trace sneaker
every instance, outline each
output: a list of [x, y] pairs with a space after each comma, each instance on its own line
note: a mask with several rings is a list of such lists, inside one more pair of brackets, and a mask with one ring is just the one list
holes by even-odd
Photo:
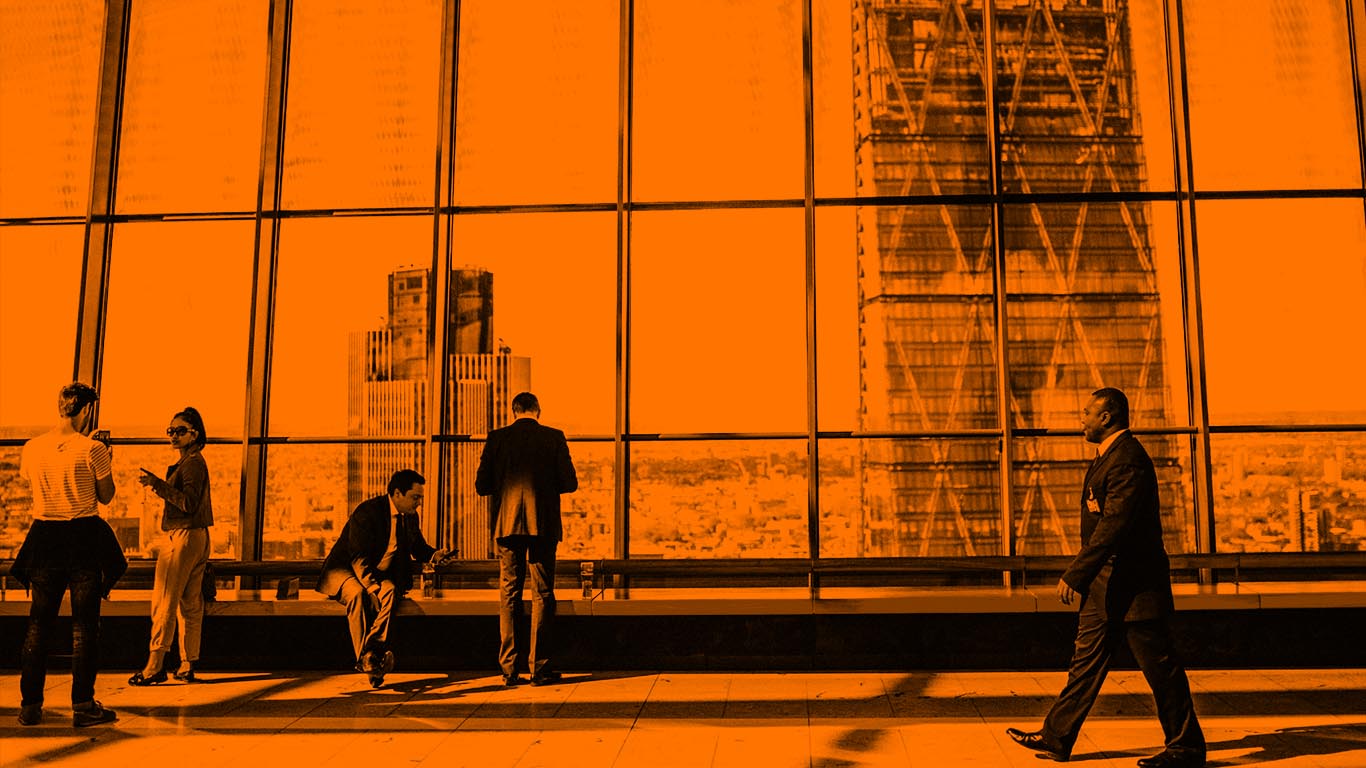
[[117, 716], [114, 710], [104, 707], [99, 701], [93, 701], [82, 707], [73, 707], [73, 727], [85, 727], [117, 721]]
[[543, 686], [558, 683], [562, 677], [561, 673], [557, 671], [543, 670], [543, 671], [532, 675], [530, 681], [532, 686]]
[[42, 707], [41, 703], [33, 705], [22, 705], [18, 717], [19, 724], [25, 726], [33, 726], [41, 724], [43, 718]]

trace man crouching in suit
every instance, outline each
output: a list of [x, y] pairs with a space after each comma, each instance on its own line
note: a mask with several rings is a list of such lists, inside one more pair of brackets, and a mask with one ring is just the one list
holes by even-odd
[[1038, 731], [1006, 730], [1012, 740], [1053, 760], [1068, 761], [1083, 722], [1098, 695], [1109, 668], [1114, 647], [1126, 641], [1152, 692], [1165, 739], [1165, 751], [1137, 761], [1142, 768], [1195, 768], [1206, 764], [1206, 742], [1195, 714], [1187, 673], [1174, 655], [1168, 623], [1173, 607], [1168, 556], [1164, 547], [1160, 519], [1158, 486], [1153, 462], [1140, 442], [1129, 431], [1129, 405], [1123, 391], [1107, 387], [1095, 391], [1082, 416], [1085, 440], [1099, 445], [1097, 455], [1086, 475], [1081, 498], [1081, 548], [1061, 578], [1055, 590], [1065, 606], [1081, 600], [1077, 634], [1067, 682]]
[[489, 432], [476, 474], [475, 486], [477, 494], [490, 497], [490, 526], [500, 562], [500, 641], [499, 662], [507, 687], [521, 683], [517, 670], [516, 620], [522, 613], [522, 593], [528, 570], [532, 578], [533, 601], [527, 661], [532, 685], [553, 684], [561, 675], [550, 666], [550, 628], [557, 609], [554, 588], [556, 548], [562, 537], [560, 494], [574, 492], [579, 485], [563, 431], [539, 424], [541, 410], [537, 397], [528, 391], [515, 396], [512, 403], [513, 424]]
[[423, 538], [417, 513], [423, 501], [425, 478], [411, 468], [395, 472], [387, 486], [387, 495], [374, 497], [359, 504], [351, 515], [325, 561], [316, 590], [346, 606], [348, 625], [356, 661], [355, 669], [368, 675], [372, 687], [381, 687], [385, 674], [393, 669], [394, 656], [388, 645], [389, 624], [395, 604], [412, 587], [412, 569], [415, 562], [439, 564], [449, 558], [449, 551], [432, 548]]

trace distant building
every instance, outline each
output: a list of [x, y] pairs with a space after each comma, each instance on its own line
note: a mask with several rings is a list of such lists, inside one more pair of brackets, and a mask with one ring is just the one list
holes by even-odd
[[[388, 312], [383, 328], [353, 333], [349, 339], [348, 436], [374, 438], [420, 438], [428, 432], [427, 359], [430, 331], [430, 269], [412, 266], [390, 274]], [[460, 435], [479, 435], [509, 422], [511, 396], [530, 387], [530, 359], [493, 351], [493, 312], [492, 273], [477, 269], [459, 269], [451, 273], [452, 304], [447, 327], [449, 349], [455, 350], [449, 361], [452, 431]], [[444, 497], [429, 489], [428, 506], [436, 505], [434, 547], [455, 547], [463, 558], [490, 558], [487, 501], [474, 493], [473, 477], [482, 443], [441, 443], [447, 480]], [[382, 493], [394, 471], [407, 467], [424, 469], [423, 447], [409, 442], [375, 442], [348, 445], [348, 510], [374, 494]]]
[[[1116, 385], [1128, 393], [1136, 425], [1166, 424], [1169, 395], [1147, 202], [1027, 202], [1001, 208], [1005, 286], [996, 285], [991, 205], [936, 202], [943, 195], [989, 193], [992, 177], [981, 4], [944, 0], [854, 0], [855, 105], [858, 195], [924, 196], [925, 204], [857, 208], [861, 432], [999, 429], [997, 350], [994, 329], [997, 291], [1006, 291], [1009, 412], [1015, 427], [1075, 428], [1090, 391]], [[1053, 0], [1047, 3], [995, 3], [997, 117], [1001, 128], [1000, 188], [1007, 193], [1120, 193], [1147, 188], [1126, 0]], [[863, 439], [860, 556], [1000, 554], [1003, 538], [997, 440]], [[1073, 552], [1078, 490], [1088, 460], [1079, 441], [1017, 437], [1014, 446], [1012, 514], [1019, 554]], [[1171, 469], [1185, 462], [1176, 440], [1144, 439], [1165, 483], [1164, 524], [1170, 549], [1188, 551], [1193, 522], [1185, 486]]]

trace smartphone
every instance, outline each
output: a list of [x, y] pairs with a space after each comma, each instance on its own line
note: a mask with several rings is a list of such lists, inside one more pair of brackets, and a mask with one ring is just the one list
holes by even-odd
[[94, 432], [90, 435], [91, 439], [102, 443], [107, 446], [110, 444], [110, 431], [106, 429], [102, 429]]

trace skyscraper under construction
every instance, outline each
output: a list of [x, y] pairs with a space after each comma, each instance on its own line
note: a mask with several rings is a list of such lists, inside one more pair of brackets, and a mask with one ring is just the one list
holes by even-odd
[[[1145, 189], [1145, 164], [1126, 0], [994, 0], [994, 57], [985, 48], [982, 0], [854, 0], [857, 179], [860, 195], [913, 196], [893, 205], [864, 205], [858, 209], [861, 431], [928, 433], [917, 437], [865, 438], [861, 451], [863, 530], [862, 555], [999, 555], [1004, 549], [999, 440], [951, 432], [1001, 428], [998, 377], [1003, 376], [1011, 428], [1078, 429], [1081, 409], [1095, 388], [1115, 385], [1128, 393], [1136, 426], [1165, 426], [1170, 405], [1148, 203], [1120, 197]], [[1024, 436], [1013, 441], [1011, 516], [1018, 553], [1071, 553], [1076, 547], [1077, 496], [1088, 457], [1076, 439]], [[1190, 503], [1178, 439], [1144, 439], [1158, 467], [1169, 550], [1188, 550]], [[1004, 200], [995, 224], [992, 194], [1070, 193], [1036, 202]], [[998, 366], [997, 293], [1005, 297], [1005, 371]], [[999, 178], [993, 190], [990, 111], [993, 103], [999, 140]], [[988, 100], [986, 67], [994, 66], [994, 99]], [[1004, 260], [1004, 285], [998, 284], [997, 255]]]

